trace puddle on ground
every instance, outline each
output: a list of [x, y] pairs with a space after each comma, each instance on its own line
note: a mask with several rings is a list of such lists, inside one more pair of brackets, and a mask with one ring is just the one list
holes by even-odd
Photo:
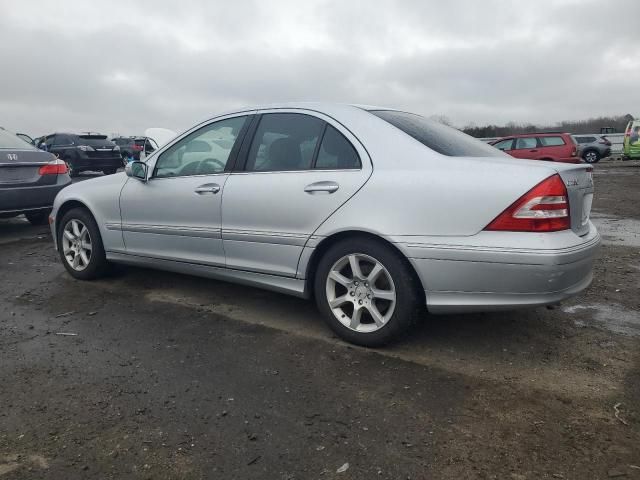
[[602, 238], [603, 243], [613, 245], [618, 245], [636, 247], [640, 247], [640, 220], [608, 216], [603, 215], [596, 213], [592, 213], [591, 220], [599, 231]]
[[[572, 314], [574, 323], [579, 327], [590, 326], [607, 330], [616, 333], [631, 336], [640, 336], [640, 312], [632, 310], [618, 304], [589, 304], [585, 305], [578, 305], [568, 306], [563, 308], [564, 313]], [[592, 315], [584, 315], [584, 313], [589, 313]]]

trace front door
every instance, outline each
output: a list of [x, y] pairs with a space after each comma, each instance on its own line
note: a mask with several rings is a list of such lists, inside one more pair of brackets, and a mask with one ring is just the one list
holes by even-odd
[[149, 158], [149, 172], [147, 182], [142, 182], [134, 178], [129, 178], [122, 191], [120, 201], [123, 237], [127, 254], [209, 265], [224, 266], [225, 259], [221, 235], [221, 203], [230, 164], [236, 153], [238, 144], [248, 116], [236, 116], [215, 121], [183, 137], [157, 155]]
[[371, 164], [365, 150], [348, 131], [327, 118], [312, 115], [302, 111], [291, 111], [286, 113], [266, 112], [258, 117], [252, 141], [245, 141], [238, 161], [243, 165], [241, 171], [234, 171], [227, 180], [223, 198], [223, 235], [227, 266], [231, 268], [292, 277], [296, 275], [298, 260], [305, 244], [314, 231], [364, 184], [371, 174]]

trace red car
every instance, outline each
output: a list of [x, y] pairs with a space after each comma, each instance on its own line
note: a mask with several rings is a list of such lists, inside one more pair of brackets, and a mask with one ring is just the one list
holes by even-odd
[[505, 137], [490, 142], [490, 144], [514, 157], [527, 159], [552, 161], [568, 163], [581, 163], [576, 142], [572, 136], [568, 133], [532, 133], [530, 134], [522, 134]]

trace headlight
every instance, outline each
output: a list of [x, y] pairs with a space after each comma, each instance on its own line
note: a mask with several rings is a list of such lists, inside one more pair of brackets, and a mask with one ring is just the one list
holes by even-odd
[[79, 150], [87, 152], [88, 151], [95, 151], [93, 147], [86, 145], [80, 145], [76, 147], [79, 149]]

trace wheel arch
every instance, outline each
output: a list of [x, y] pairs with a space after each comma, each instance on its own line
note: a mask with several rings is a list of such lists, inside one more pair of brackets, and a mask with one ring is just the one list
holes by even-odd
[[96, 217], [89, 207], [84, 203], [76, 199], [69, 199], [62, 204], [58, 209], [56, 213], [55, 223], [55, 227], [56, 237], [58, 233], [61, 220], [67, 212], [75, 208], [83, 208], [95, 219]]
[[409, 260], [407, 256], [393, 243], [382, 236], [374, 233], [362, 230], [347, 230], [334, 233], [326, 237], [316, 246], [311, 254], [304, 270], [305, 274], [305, 291], [309, 297], [313, 297], [315, 277], [315, 273], [320, 260], [323, 256], [332, 246], [341, 241], [348, 238], [360, 237], [369, 239], [385, 245], [400, 256], [405, 262], [412, 277], [417, 290], [423, 304], [425, 304], [425, 293], [424, 286], [414, 266]]

